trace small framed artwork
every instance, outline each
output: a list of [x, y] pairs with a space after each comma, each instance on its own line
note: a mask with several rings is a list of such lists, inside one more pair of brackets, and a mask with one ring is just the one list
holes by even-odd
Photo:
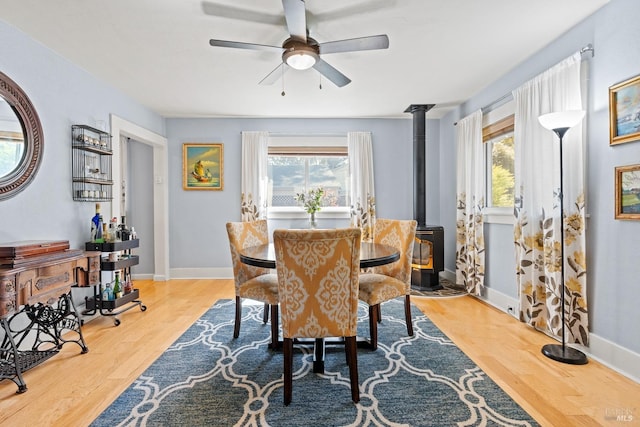
[[223, 190], [223, 164], [224, 160], [222, 143], [183, 143], [183, 190]]
[[640, 140], [640, 75], [625, 81], [617, 84], [609, 88], [610, 139], [610, 145], [613, 145], [633, 141]]
[[640, 164], [634, 165], [615, 167], [615, 219], [633, 219], [640, 220]]

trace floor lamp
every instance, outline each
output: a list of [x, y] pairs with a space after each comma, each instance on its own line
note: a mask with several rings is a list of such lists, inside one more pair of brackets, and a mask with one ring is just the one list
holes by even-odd
[[585, 354], [576, 349], [566, 346], [565, 331], [565, 281], [564, 276], [565, 272], [564, 259], [564, 216], [563, 201], [564, 197], [563, 188], [563, 137], [569, 129], [581, 122], [586, 112], [579, 110], [571, 110], [569, 111], [558, 112], [541, 115], [538, 119], [541, 125], [547, 129], [551, 130], [559, 136], [560, 156], [560, 192], [559, 196], [560, 200], [560, 212], [561, 228], [560, 232], [561, 264], [561, 278], [560, 282], [561, 302], [561, 315], [562, 323], [561, 332], [562, 344], [547, 344], [542, 347], [542, 353], [546, 356], [554, 360], [565, 363], [577, 365], [585, 364], [588, 362]]

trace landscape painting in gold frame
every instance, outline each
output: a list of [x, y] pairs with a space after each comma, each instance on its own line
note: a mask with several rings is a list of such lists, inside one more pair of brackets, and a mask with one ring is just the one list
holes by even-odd
[[183, 143], [183, 190], [223, 190], [223, 164], [224, 160], [222, 143]]
[[640, 220], [640, 164], [634, 165], [615, 167], [615, 219], [631, 219]]
[[640, 140], [640, 75], [625, 81], [609, 87], [610, 140], [610, 145], [614, 145], [633, 141]]

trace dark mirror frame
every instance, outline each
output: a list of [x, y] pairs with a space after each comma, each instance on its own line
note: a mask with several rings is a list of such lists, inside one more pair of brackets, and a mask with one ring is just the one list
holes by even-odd
[[3, 73], [0, 71], [0, 96], [12, 107], [22, 126], [24, 137], [25, 147], [25, 151], [22, 162], [17, 167], [11, 174], [0, 179], [0, 200], [7, 199], [14, 196], [25, 188], [33, 180], [42, 160], [44, 139], [41, 122], [33, 105], [27, 96], [17, 84]]

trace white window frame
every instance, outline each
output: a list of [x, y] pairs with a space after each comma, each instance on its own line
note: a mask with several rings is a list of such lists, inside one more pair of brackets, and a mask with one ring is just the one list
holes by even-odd
[[[488, 207], [483, 208], [483, 217], [485, 223], [503, 224], [508, 224], [513, 225], [515, 222], [513, 211], [513, 207]], [[483, 128], [504, 119], [510, 115], [515, 114], [515, 101], [512, 100], [483, 115]], [[489, 201], [490, 195], [490, 189], [492, 165], [492, 157], [489, 144], [487, 144], [484, 151], [485, 161], [485, 178], [486, 182], [485, 191], [485, 200]]]
[[[346, 133], [345, 135], [278, 135], [269, 137], [268, 147], [288, 148], [303, 147], [305, 152], [310, 155], [315, 154], [322, 155], [321, 149], [325, 150], [330, 147], [335, 147], [348, 148]], [[296, 206], [277, 207], [267, 206], [267, 217], [270, 219], [303, 219], [309, 217], [302, 207]], [[344, 207], [323, 207], [316, 215], [319, 219], [323, 218], [340, 219], [348, 219], [350, 216], [350, 209], [348, 205]], [[318, 148], [317, 152], [314, 152], [314, 148]], [[267, 199], [270, 200], [270, 194]]]

